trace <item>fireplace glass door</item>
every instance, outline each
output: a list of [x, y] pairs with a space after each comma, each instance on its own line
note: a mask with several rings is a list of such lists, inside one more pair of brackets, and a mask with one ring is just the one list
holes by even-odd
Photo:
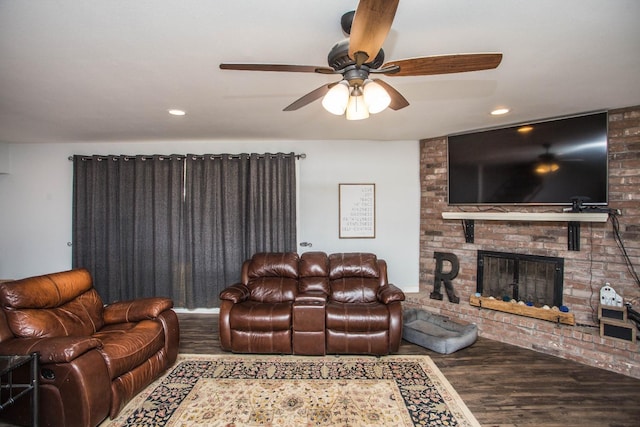
[[521, 254], [486, 251], [478, 251], [477, 276], [477, 292], [486, 297], [493, 297], [497, 299], [511, 299], [540, 307], [545, 305], [561, 307], [562, 303], [563, 275], [564, 262], [563, 258], [528, 255]]

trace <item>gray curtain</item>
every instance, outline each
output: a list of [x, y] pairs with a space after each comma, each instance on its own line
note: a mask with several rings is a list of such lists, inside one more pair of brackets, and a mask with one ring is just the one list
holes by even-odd
[[[242, 262], [257, 252], [269, 251], [278, 252], [296, 250], [295, 156], [291, 154], [243, 154], [238, 156], [226, 155], [187, 156], [186, 167], [187, 182], [186, 191], [186, 226], [187, 258], [190, 262], [187, 271], [187, 281], [192, 285], [185, 287], [187, 307], [199, 305], [199, 299], [206, 295], [207, 306], [219, 306], [218, 294], [223, 287], [239, 280]], [[214, 283], [217, 287], [216, 293], [208, 292]]]
[[96, 288], [106, 302], [149, 296], [167, 296], [173, 299], [175, 306], [190, 308], [219, 306], [218, 294], [225, 287], [239, 279], [242, 262], [258, 251], [295, 251], [296, 235], [295, 154], [276, 154], [137, 156], [74, 156], [73, 266], [89, 268], [93, 276]]

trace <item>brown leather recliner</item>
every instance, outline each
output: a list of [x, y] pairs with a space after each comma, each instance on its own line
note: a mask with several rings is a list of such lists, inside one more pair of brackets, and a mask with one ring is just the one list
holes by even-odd
[[277, 353], [288, 354], [292, 352], [292, 306], [298, 292], [298, 266], [299, 258], [296, 253], [259, 253], [243, 263], [240, 282], [222, 291], [220, 295], [221, 302], [219, 318], [220, 345], [223, 350], [244, 353]]
[[310, 355], [339, 354], [360, 354], [385, 355], [397, 351], [401, 342], [403, 317], [401, 302], [405, 297], [401, 290], [388, 282], [386, 262], [369, 253], [348, 253], [327, 255], [323, 252], [306, 252], [299, 256], [295, 253], [263, 253], [255, 255], [244, 263], [241, 283], [235, 284], [222, 291], [219, 325], [221, 347], [225, 350], [240, 353], [274, 353]]
[[[169, 298], [146, 298], [104, 306], [100, 297], [93, 286], [90, 273], [82, 268], [0, 284], [0, 355], [40, 353], [40, 424], [51, 426], [96, 426], [108, 416], [115, 417], [128, 401], [172, 365], [177, 358], [179, 343], [179, 323]], [[30, 419], [28, 407], [30, 399], [18, 399], [15, 404], [0, 413], [1, 418], [16, 424], [28, 425]], [[24, 380], [29, 373], [25, 371], [15, 373]]]
[[378, 260], [374, 254], [358, 253], [350, 254], [330, 254], [329, 259], [329, 278], [330, 292], [326, 306], [326, 337], [327, 353], [362, 354], [382, 355], [396, 352], [399, 348], [402, 336], [403, 318], [401, 302], [405, 296], [397, 287], [388, 283], [386, 261]]

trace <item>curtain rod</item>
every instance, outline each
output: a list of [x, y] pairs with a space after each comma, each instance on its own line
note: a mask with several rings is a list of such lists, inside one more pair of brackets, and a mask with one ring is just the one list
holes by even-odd
[[[155, 155], [162, 159], [169, 159], [173, 156], [177, 156], [179, 160], [184, 157], [190, 156], [195, 159], [204, 159], [205, 156], [211, 159], [218, 158], [222, 158], [224, 154], [214, 154], [196, 155], [190, 154], [186, 155], [182, 154], [174, 154], [172, 155]], [[134, 159], [139, 156], [144, 160], [155, 158], [153, 155], [121, 155], [112, 156], [116, 158], [122, 158], [126, 160]], [[252, 155], [247, 153], [241, 154], [232, 154], [228, 156], [233, 159], [238, 159], [245, 155]], [[294, 154], [295, 159], [306, 159], [306, 153], [301, 153], [299, 154]], [[263, 158], [267, 156], [274, 156], [277, 154], [269, 153], [258, 154], [258, 158]], [[94, 157], [90, 155], [81, 155], [83, 160], [90, 160]], [[97, 155], [97, 159], [106, 159], [110, 156], [104, 155]], [[73, 161], [74, 157], [73, 155], [68, 157], [68, 161]]]

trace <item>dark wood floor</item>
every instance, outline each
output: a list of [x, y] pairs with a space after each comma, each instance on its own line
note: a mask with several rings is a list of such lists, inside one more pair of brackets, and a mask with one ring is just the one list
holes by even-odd
[[[504, 426], [553, 427], [585, 426], [640, 427], [640, 380], [517, 347], [485, 339], [479, 338], [475, 344], [450, 355], [442, 355], [403, 341], [399, 354], [425, 354], [431, 357], [468, 406], [471, 411], [483, 426]], [[224, 353], [219, 347], [217, 314], [179, 314], [181, 333], [180, 353], [212, 354]]]

